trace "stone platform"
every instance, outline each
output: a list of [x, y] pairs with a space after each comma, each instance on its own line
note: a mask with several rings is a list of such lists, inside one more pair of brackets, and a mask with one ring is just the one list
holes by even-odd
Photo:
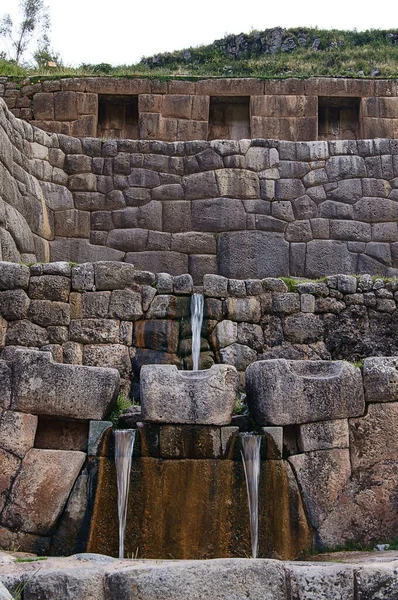
[[395, 600], [398, 596], [398, 551], [374, 552], [335, 553], [321, 556], [311, 562], [285, 562], [268, 559], [219, 559], [204, 561], [178, 561], [120, 560], [97, 554], [82, 554], [64, 558], [52, 558], [36, 560], [34, 556], [20, 555], [17, 559], [11, 554], [0, 553], [0, 600], [11, 600], [19, 584], [24, 585], [23, 600], [42, 598], [58, 600], [69, 597], [75, 600], [199, 600], [239, 600], [244, 597], [254, 600], [293, 600], [297, 599], [338, 600]]

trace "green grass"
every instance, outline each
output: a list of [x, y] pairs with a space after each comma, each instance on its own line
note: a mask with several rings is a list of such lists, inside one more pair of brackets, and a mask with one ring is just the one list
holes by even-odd
[[113, 427], [118, 428], [118, 420], [122, 413], [126, 411], [130, 407], [137, 404], [129, 398], [126, 398], [123, 394], [119, 394], [118, 399], [117, 397], [116, 403], [112, 411], [107, 419], [113, 423]]
[[[131, 77], [150, 77], [167, 80], [177, 78], [192, 80], [205, 77], [215, 77], [304, 78], [314, 76], [359, 77], [374, 77], [373, 70], [378, 69], [377, 77], [386, 78], [398, 77], [398, 30], [368, 30], [363, 32], [335, 30], [319, 30], [315, 28], [293, 28], [281, 31], [283, 40], [290, 39], [297, 45], [293, 51], [279, 51], [274, 54], [265, 54], [258, 42], [259, 38], [268, 39], [272, 30], [255, 31], [237, 36], [229, 35], [210, 44], [161, 54], [143, 59], [137, 64], [125, 64], [114, 66], [108, 63], [92, 64], [82, 64], [76, 68], [65, 67], [41, 69], [23, 68], [10, 61], [0, 60], [0, 73], [18, 79], [29, 77], [34, 82], [39, 78], [79, 77], [97, 75]], [[313, 40], [319, 40], [319, 46], [316, 50], [312, 46]], [[303, 37], [307, 40], [305, 46], [298, 43]]]
[[15, 561], [17, 563], [27, 563], [39, 561], [43, 561], [48, 559], [48, 557], [42, 556], [37, 556], [35, 557], [24, 557], [16, 558]]

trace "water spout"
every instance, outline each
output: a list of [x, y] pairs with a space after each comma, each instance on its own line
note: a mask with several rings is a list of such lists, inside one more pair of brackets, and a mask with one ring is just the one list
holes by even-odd
[[124, 541], [128, 501], [131, 466], [136, 430], [134, 429], [127, 429], [125, 430], [115, 430], [115, 461], [117, 476], [118, 500], [119, 536], [119, 558], [124, 558]]
[[250, 434], [241, 434], [241, 438], [243, 451], [241, 451], [242, 458], [246, 482], [248, 500], [250, 523], [252, 557], [257, 559], [258, 545], [258, 495], [260, 472], [260, 458], [261, 436], [249, 433]]
[[196, 371], [199, 369], [199, 362], [201, 342], [201, 333], [203, 318], [203, 314], [204, 298], [202, 294], [193, 293], [191, 301], [191, 317], [192, 339], [192, 350], [193, 370]]

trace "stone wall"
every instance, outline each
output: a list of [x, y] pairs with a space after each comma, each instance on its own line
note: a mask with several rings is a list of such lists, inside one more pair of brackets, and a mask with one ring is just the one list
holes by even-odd
[[79, 262], [105, 260], [121, 260], [154, 272], [191, 273], [196, 284], [201, 284], [204, 274], [213, 273], [235, 278], [287, 275], [314, 277], [337, 272], [364, 273], [392, 276], [398, 274], [398, 142], [394, 140], [371, 140], [299, 143], [259, 139], [255, 140], [171, 143], [122, 140], [76, 139], [62, 135], [48, 134], [16, 118], [0, 103], [0, 170], [1, 192], [0, 219], [2, 260], [26, 262], [68, 260]]
[[[65, 263], [35, 264], [30, 267], [2, 262], [0, 268], [0, 348], [6, 356], [13, 346], [49, 350], [57, 362], [118, 368], [124, 392], [139, 397], [138, 382], [141, 366], [145, 364], [174, 364], [179, 368], [192, 368], [190, 306], [193, 283], [189, 275], [174, 276], [140, 271], [129, 264], [114, 262], [87, 263], [75, 266]], [[367, 356], [398, 354], [398, 280], [385, 281], [366, 275], [358, 277], [343, 275], [329, 277], [323, 282], [308, 281], [289, 288], [282, 279], [236, 280], [208, 274], [204, 279], [204, 317], [201, 346], [201, 368], [207, 368], [216, 363], [233, 364], [241, 374], [241, 383], [244, 387], [244, 373], [248, 365], [258, 360], [271, 358], [360, 360]]]
[[138, 105], [136, 117], [139, 139], [171, 141], [207, 140], [213, 124], [209, 118], [210, 98], [246, 97], [250, 104], [250, 110], [245, 127], [250, 131], [249, 137], [275, 138], [285, 140], [309, 141], [318, 139], [318, 98], [357, 98], [359, 106], [357, 117], [359, 129], [354, 135], [346, 130], [346, 135], [364, 138], [398, 138], [398, 93], [397, 82], [393, 80], [313, 78], [305, 80], [294, 79], [276, 80], [212, 78], [194, 81], [174, 80], [168, 82], [145, 78], [86, 77], [39, 81], [35, 78], [18, 84], [0, 77], [0, 96], [4, 97], [8, 106], [16, 116], [49, 131], [80, 137], [96, 137], [99, 133], [119, 136], [124, 127], [110, 126], [108, 134], [98, 122], [99, 98], [120, 98], [120, 119], [123, 120], [123, 105], [128, 97], [134, 97]]

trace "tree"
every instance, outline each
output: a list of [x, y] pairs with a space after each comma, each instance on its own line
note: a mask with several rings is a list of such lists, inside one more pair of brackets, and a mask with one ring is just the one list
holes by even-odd
[[10, 58], [19, 64], [30, 43], [31, 43], [35, 37], [38, 41], [38, 50], [44, 47], [49, 53], [49, 39], [48, 34], [50, 27], [50, 19], [47, 7], [44, 4], [43, 0], [20, 0], [19, 7], [21, 15], [21, 21], [19, 26], [14, 26], [14, 22], [9, 14], [5, 14], [0, 21], [0, 36], [9, 44], [11, 48], [8, 53]]

